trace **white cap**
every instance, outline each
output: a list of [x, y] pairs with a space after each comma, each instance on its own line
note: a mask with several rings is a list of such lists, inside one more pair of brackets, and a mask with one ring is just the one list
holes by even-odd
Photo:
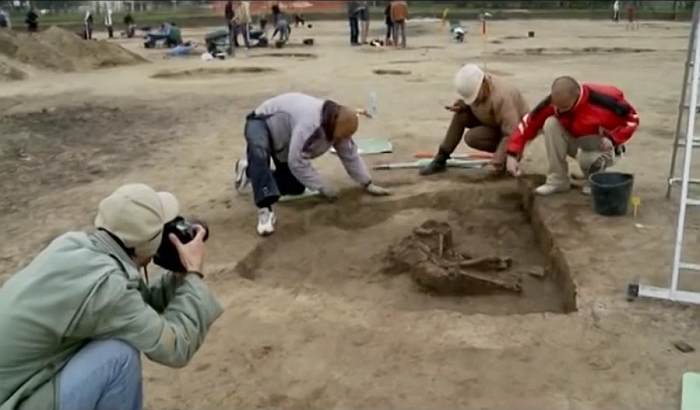
[[177, 217], [179, 212], [179, 204], [177, 200], [171, 193], [163, 192], [157, 192], [147, 185], [141, 184], [129, 184], [121, 187], [100, 202], [94, 227], [105, 229], [121, 240], [124, 245], [129, 248], [136, 248], [141, 252], [150, 256], [155, 254], [161, 242], [164, 225]]
[[466, 64], [459, 70], [455, 76], [454, 81], [456, 92], [462, 97], [466, 104], [471, 104], [476, 100], [484, 80], [485, 74], [476, 64]]

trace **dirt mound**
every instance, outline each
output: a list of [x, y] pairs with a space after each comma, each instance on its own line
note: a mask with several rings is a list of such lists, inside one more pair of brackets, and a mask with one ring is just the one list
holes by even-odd
[[507, 273], [512, 264], [511, 258], [498, 256], [476, 257], [456, 251], [453, 247], [452, 229], [448, 223], [428, 220], [388, 251], [385, 272], [392, 274], [409, 273], [414, 281], [423, 288], [437, 294], [448, 295], [462, 294], [473, 295], [480, 295], [504, 291], [516, 293], [522, 292], [520, 276]]
[[160, 71], [150, 76], [150, 78], [157, 79], [181, 79], [210, 78], [219, 76], [223, 76], [239, 74], [255, 74], [276, 72], [276, 69], [265, 67], [216, 67], [214, 68], [202, 68], [187, 70], [175, 70], [177, 71], [168, 70]]
[[99, 68], [131, 65], [146, 62], [144, 58], [117, 45], [104, 41], [85, 41], [72, 32], [53, 26], [43, 32], [31, 34], [11, 31], [0, 31], [0, 53], [20, 62], [41, 69], [46, 69], [64, 72], [86, 71]]
[[21, 80], [25, 79], [27, 75], [22, 71], [10, 65], [0, 61], [0, 82], [7, 81], [12, 81]]

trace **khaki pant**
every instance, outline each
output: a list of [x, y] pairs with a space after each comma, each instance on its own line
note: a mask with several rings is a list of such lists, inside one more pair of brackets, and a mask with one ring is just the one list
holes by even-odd
[[360, 23], [360, 30], [361, 34], [360, 37], [360, 41], [362, 44], [366, 44], [368, 42], [369, 26], [370, 23], [369, 20], [361, 20]]
[[393, 38], [395, 47], [399, 47], [406, 48], [406, 40], [405, 25], [405, 21], [397, 21], [393, 23]]
[[548, 167], [547, 184], [554, 185], [570, 184], [567, 156], [577, 159], [582, 172], [586, 180], [591, 172], [597, 172], [613, 165], [615, 159], [614, 148], [607, 152], [600, 152], [601, 136], [596, 135], [574, 138], [566, 131], [555, 117], [550, 117], [544, 122], [543, 131], [548, 161]]
[[472, 112], [471, 108], [467, 107], [465, 111], [454, 114], [444, 139], [440, 146], [440, 150], [447, 154], [452, 154], [463, 137], [468, 146], [477, 150], [493, 153], [498, 149], [501, 144], [506, 144], [508, 139], [503, 137], [501, 130], [499, 128], [486, 126], [481, 123]]

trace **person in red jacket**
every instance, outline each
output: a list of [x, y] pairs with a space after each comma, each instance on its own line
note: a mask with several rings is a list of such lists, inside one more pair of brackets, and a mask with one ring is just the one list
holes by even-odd
[[[543, 131], [549, 166], [546, 183], [535, 190], [537, 194], [548, 195], [569, 190], [570, 186], [567, 157], [577, 158], [585, 178], [594, 173], [603, 171], [614, 164], [615, 159], [624, 152], [624, 145], [632, 136], [639, 124], [639, 118], [637, 112], [625, 99], [623, 92], [614, 86], [586, 83], [581, 83], [570, 77], [559, 77], [553, 82], [550, 95], [537, 105], [530, 113], [525, 116], [511, 136], [507, 151], [508, 156], [506, 165], [508, 172], [517, 177], [521, 174], [519, 163], [526, 144]], [[582, 191], [587, 194], [590, 190], [587, 184]]]

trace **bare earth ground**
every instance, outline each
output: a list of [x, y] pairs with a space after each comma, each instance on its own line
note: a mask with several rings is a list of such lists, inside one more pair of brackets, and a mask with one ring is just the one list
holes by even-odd
[[[214, 231], [209, 246], [208, 280], [227, 308], [191, 365], [179, 371], [145, 363], [147, 407], [155, 409], [214, 408], [297, 408], [670, 409], [679, 407], [681, 374], [700, 368], [700, 354], [676, 352], [671, 343], [680, 339], [694, 345], [700, 336], [697, 309], [644, 301], [626, 303], [623, 292], [631, 279], [665, 286], [670, 267], [677, 202], [663, 199], [689, 26], [681, 23], [646, 23], [639, 32], [626, 32], [622, 24], [582, 21], [505, 21], [491, 23], [487, 45], [473, 32], [465, 44], [454, 44], [432, 23], [410, 25], [408, 51], [348, 47], [343, 23], [316, 23], [312, 30], [295, 30], [293, 37], [315, 36], [316, 47], [281, 50], [314, 56], [266, 57], [261, 49], [221, 62], [162, 59], [162, 50], [143, 51], [138, 41], [115, 40], [154, 61], [150, 64], [70, 74], [52, 74], [22, 66], [29, 79], [3, 83], [0, 89], [0, 171], [0, 221], [5, 235], [0, 254], [0, 273], [11, 275], [59, 232], [90, 227], [98, 200], [123, 183], [138, 181], [175, 192], [188, 212], [205, 217]], [[331, 154], [315, 165], [345, 192], [337, 205], [311, 203], [279, 206], [278, 234], [264, 241], [256, 237], [254, 210], [249, 198], [233, 195], [231, 184], [233, 161], [243, 153], [243, 117], [264, 99], [285, 91], [302, 91], [363, 107], [370, 90], [378, 92], [379, 117], [363, 123], [358, 136], [390, 138], [396, 147], [393, 155], [366, 158], [369, 163], [408, 159], [415, 150], [435, 150], [450, 118], [441, 107], [455, 99], [451, 78], [460, 65], [470, 61], [482, 62], [488, 70], [518, 83], [533, 106], [547, 93], [551, 80], [559, 74], [619, 85], [639, 111], [643, 122], [619, 169], [635, 173], [635, 194], [643, 198], [639, 217], [608, 219], [593, 215], [589, 200], [577, 192], [536, 201], [535, 207], [568, 262], [577, 291], [577, 312], [563, 314], [562, 297], [548, 281], [527, 285], [523, 301], [504, 296], [439, 298], [419, 291], [406, 276], [386, 277], [379, 268], [386, 249], [427, 219], [446, 220], [457, 226], [460, 245], [481, 253], [508, 253], [519, 267], [542, 265], [545, 257], [533, 248], [534, 237], [513, 201], [515, 181], [477, 182], [464, 171], [452, 171], [438, 178], [420, 179], [414, 171], [377, 171], [375, 180], [394, 189], [395, 196], [382, 201], [361, 196]], [[538, 139], [527, 151], [526, 167], [529, 173], [545, 172], [543, 143]], [[376, 69], [408, 70], [408, 75], [374, 75]], [[233, 68], [259, 67], [277, 70], [247, 74]], [[216, 74], [206, 78], [199, 68], [217, 68]], [[688, 242], [697, 246], [697, 232], [691, 232]], [[524, 38], [528, 30], [536, 30], [536, 38]], [[184, 33], [200, 40], [202, 31]], [[189, 69], [190, 75], [171, 75]]]

